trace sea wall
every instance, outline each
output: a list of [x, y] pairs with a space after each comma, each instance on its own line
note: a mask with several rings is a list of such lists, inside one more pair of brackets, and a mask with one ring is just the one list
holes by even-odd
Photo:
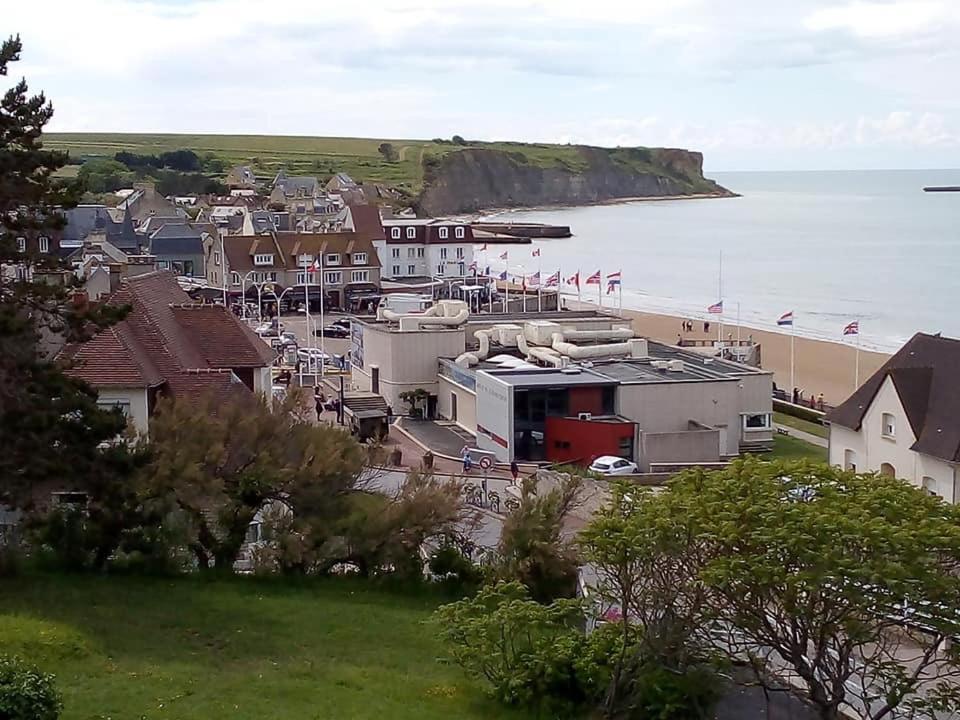
[[543, 162], [519, 152], [477, 148], [460, 150], [426, 161], [424, 187], [418, 199], [419, 214], [428, 216], [473, 212], [491, 208], [551, 205], [581, 205], [632, 197], [654, 197], [702, 194], [724, 196], [733, 194], [702, 175], [703, 158], [702, 153], [679, 149], [616, 149], [577, 147], [572, 155], [576, 162]]

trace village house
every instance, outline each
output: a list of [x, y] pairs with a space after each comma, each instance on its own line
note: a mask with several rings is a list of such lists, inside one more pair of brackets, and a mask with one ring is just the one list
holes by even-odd
[[[222, 287], [225, 279], [228, 293], [236, 299], [246, 295], [247, 300], [257, 300], [257, 286], [262, 297], [264, 285], [270, 285], [269, 302], [289, 289], [283, 299], [283, 308], [303, 303], [309, 287], [310, 307], [319, 309], [321, 281], [323, 285], [325, 307], [329, 309], [346, 309], [358, 307], [364, 300], [378, 294], [380, 283], [380, 267], [375, 247], [369, 237], [358, 232], [335, 233], [271, 233], [264, 235], [243, 235], [208, 238], [205, 243], [207, 282], [212, 287]], [[319, 269], [311, 274], [309, 269], [315, 262]]]
[[270, 368], [275, 352], [223, 306], [194, 303], [179, 286], [174, 275], [165, 271], [153, 271], [123, 280], [107, 302], [116, 305], [129, 305], [131, 310], [123, 320], [100, 331], [88, 341], [65, 348], [60, 354], [69, 374], [85, 381], [97, 391], [99, 406], [122, 408], [134, 429], [147, 434], [150, 419], [160, 396], [167, 395], [188, 400], [208, 392], [223, 397], [236, 393], [270, 393]]
[[829, 425], [829, 462], [836, 466], [860, 472], [876, 472], [903, 479], [954, 504], [960, 499], [958, 471], [960, 464], [960, 354], [960, 340], [921, 333], [917, 333], [842, 404], [825, 417]]
[[178, 275], [190, 277], [205, 277], [204, 256], [204, 239], [210, 236], [214, 228], [181, 222], [166, 222], [148, 235], [149, 253], [155, 257], [157, 269], [172, 270]]
[[462, 278], [468, 275], [474, 259], [473, 251], [474, 241], [472, 229], [469, 225], [455, 221], [411, 218], [388, 218], [383, 220], [384, 238], [376, 242], [384, 279], [399, 280], [414, 278]]
[[[81, 246], [86, 238], [93, 233], [102, 233], [111, 244], [124, 252], [137, 253], [143, 238], [136, 232], [132, 215], [129, 209], [119, 210], [96, 204], [80, 204], [63, 212], [66, 220], [61, 243], [61, 248], [76, 248]], [[117, 213], [121, 214], [119, 221], [114, 217]]]
[[156, 191], [155, 184], [151, 182], [133, 183], [133, 192], [129, 193], [117, 206], [120, 211], [129, 210], [133, 220], [138, 222], [152, 215], [170, 217], [182, 216], [175, 204], [169, 201]]

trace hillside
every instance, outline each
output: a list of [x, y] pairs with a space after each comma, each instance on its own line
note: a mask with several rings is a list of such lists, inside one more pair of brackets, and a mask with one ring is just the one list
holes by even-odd
[[63, 720], [154, 718], [193, 720], [199, 718], [327, 720], [431, 720], [529, 717], [494, 704], [455, 664], [444, 661], [444, 652], [427, 623], [440, 598], [425, 592], [420, 596], [393, 593], [353, 581], [288, 581], [236, 578], [215, 580], [41, 575], [0, 579], [0, 653], [18, 654], [55, 674], [65, 702]]
[[[627, 197], [699, 194], [730, 194], [702, 175], [702, 154], [685, 150], [656, 148], [602, 148], [585, 146], [497, 142], [493, 143], [382, 139], [233, 135], [51, 133], [44, 138], [48, 147], [65, 150], [78, 160], [111, 156], [122, 150], [147, 155], [184, 148], [223, 160], [226, 165], [247, 164], [266, 181], [283, 167], [290, 174], [311, 174], [325, 179], [340, 170], [360, 181], [380, 182], [404, 190], [409, 197], [417, 199], [421, 212], [434, 215], [474, 211], [493, 207], [591, 203]], [[389, 159], [379, 149], [384, 142], [393, 148]]]

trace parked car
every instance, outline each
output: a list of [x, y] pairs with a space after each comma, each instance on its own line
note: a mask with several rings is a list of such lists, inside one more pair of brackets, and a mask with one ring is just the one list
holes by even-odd
[[346, 318], [340, 318], [333, 321], [332, 325], [348, 329], [349, 330], [351, 326], [351, 320]]
[[313, 334], [317, 337], [323, 336], [333, 338], [347, 338], [351, 335], [349, 330], [340, 326], [334, 325], [326, 326], [322, 328], [316, 328]]
[[331, 356], [325, 353], [318, 348], [300, 348], [297, 352], [298, 358], [303, 361], [309, 363], [311, 362], [316, 363], [321, 361], [328, 362], [332, 359]]
[[589, 468], [590, 471], [609, 476], [634, 474], [638, 472], [638, 466], [632, 462], [616, 456], [600, 456], [593, 461]]
[[285, 331], [281, 333], [280, 338], [281, 345], [284, 347], [290, 346], [294, 347], [298, 346], [298, 341], [296, 336], [293, 332]]

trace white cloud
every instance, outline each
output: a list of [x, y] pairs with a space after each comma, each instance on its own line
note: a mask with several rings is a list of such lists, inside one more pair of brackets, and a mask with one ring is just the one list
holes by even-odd
[[823, 8], [812, 13], [804, 20], [807, 28], [817, 31], [840, 29], [849, 31], [858, 36], [870, 38], [902, 36], [929, 30], [948, 20], [956, 20], [958, 16], [957, 8], [942, 1], [926, 0], [902, 0], [898, 2], [864, 2], [859, 0], [849, 4]]

